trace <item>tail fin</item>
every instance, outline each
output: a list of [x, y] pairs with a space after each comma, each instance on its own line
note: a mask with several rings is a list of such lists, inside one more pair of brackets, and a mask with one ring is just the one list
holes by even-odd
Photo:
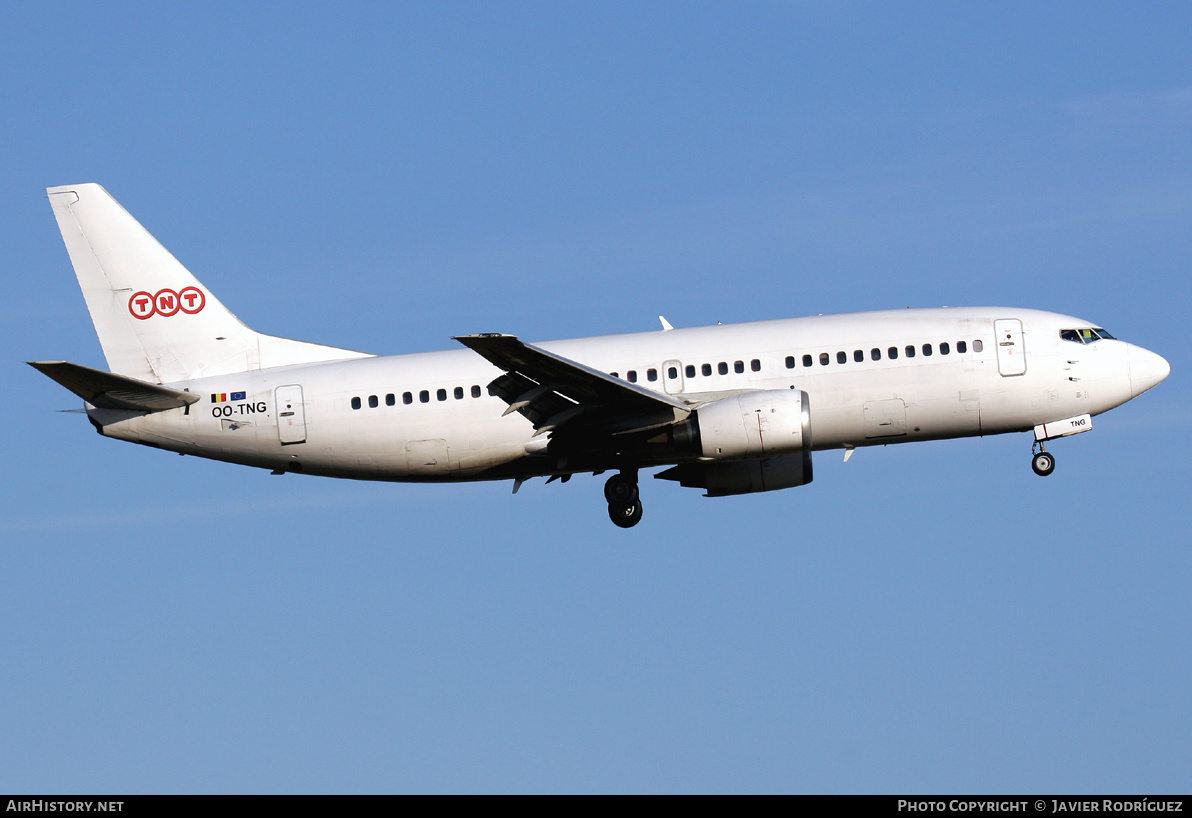
[[164, 383], [285, 365], [367, 357], [365, 353], [263, 335], [245, 326], [98, 184], [85, 184], [47, 188], [48, 195], [111, 372], [153, 383]]

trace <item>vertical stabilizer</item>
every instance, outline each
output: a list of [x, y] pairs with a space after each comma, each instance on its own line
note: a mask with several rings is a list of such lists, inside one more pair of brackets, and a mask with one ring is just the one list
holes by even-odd
[[154, 383], [166, 383], [282, 365], [365, 357], [364, 353], [262, 335], [245, 326], [202, 284], [98, 184], [85, 184], [48, 188], [48, 195], [111, 372]]

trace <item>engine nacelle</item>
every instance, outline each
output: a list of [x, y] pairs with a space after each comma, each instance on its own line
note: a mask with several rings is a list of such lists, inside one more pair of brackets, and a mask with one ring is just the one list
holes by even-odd
[[659, 478], [679, 481], [683, 487], [705, 488], [708, 497], [736, 495], [796, 487], [812, 482], [813, 476], [811, 452], [802, 452], [781, 457], [737, 461], [682, 464], [655, 475]]
[[810, 413], [807, 393], [800, 390], [767, 390], [744, 393], [699, 406], [682, 431], [676, 429], [676, 439], [706, 458], [729, 460], [775, 457], [810, 450], [812, 443]]

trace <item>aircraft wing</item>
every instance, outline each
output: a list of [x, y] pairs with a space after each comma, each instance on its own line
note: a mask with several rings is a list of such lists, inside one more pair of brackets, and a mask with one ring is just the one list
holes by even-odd
[[154, 412], [183, 407], [196, 402], [200, 399], [198, 395], [108, 372], [63, 361], [38, 361], [27, 363], [96, 407]]
[[506, 373], [488, 384], [489, 391], [509, 404], [506, 414], [517, 411], [531, 421], [538, 433], [554, 430], [567, 423], [570, 428], [599, 427], [607, 433], [619, 434], [667, 426], [687, 417], [691, 410], [687, 404], [672, 396], [629, 383], [575, 361], [523, 342], [516, 336], [497, 332], [454, 337]]

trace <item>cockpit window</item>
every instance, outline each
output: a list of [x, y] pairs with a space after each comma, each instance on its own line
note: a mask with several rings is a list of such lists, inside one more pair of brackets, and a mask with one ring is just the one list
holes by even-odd
[[1079, 328], [1077, 329], [1064, 329], [1060, 330], [1060, 336], [1062, 340], [1075, 343], [1090, 344], [1102, 339], [1115, 340], [1115, 338], [1103, 328]]

